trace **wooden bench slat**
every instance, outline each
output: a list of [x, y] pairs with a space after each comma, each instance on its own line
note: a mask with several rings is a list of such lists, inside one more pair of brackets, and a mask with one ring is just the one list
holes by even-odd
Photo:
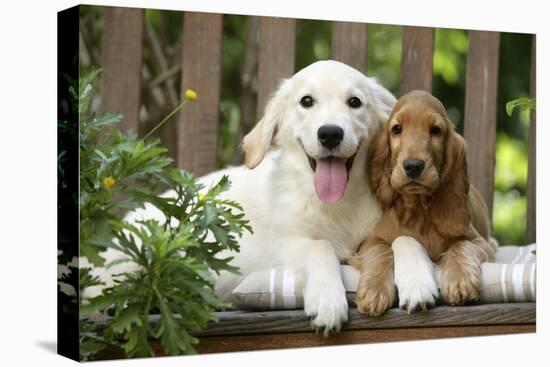
[[500, 32], [469, 31], [469, 51], [467, 61], [465, 106], [464, 129], [464, 136], [468, 145], [468, 151], [467, 155], [469, 180], [480, 192], [488, 207], [491, 219], [492, 217], [495, 156], [498, 76]]
[[[528, 152], [528, 169], [527, 192], [527, 216], [526, 239], [527, 244], [536, 242], [536, 111], [532, 109], [530, 118]], [[532, 41], [531, 68], [530, 95], [532, 99], [536, 97], [536, 36], [533, 34]]]
[[[515, 325], [536, 324], [536, 303], [507, 303], [505, 304], [490, 304], [459, 307], [439, 306], [424, 312], [410, 314], [406, 311], [398, 308], [389, 309], [383, 316], [376, 318], [364, 317], [353, 307], [349, 312], [349, 321], [343, 325], [342, 330], [382, 329], [450, 326]], [[310, 318], [306, 316], [303, 310], [283, 310], [279, 311], [237, 311], [217, 312], [218, 321], [210, 323], [207, 329], [193, 334], [199, 337], [208, 336], [256, 334], [288, 333], [293, 332], [312, 332]], [[105, 327], [108, 316], [95, 319], [99, 332]], [[159, 315], [150, 315], [149, 322], [154, 326], [159, 320]]]
[[295, 63], [295, 38], [296, 23], [295, 19], [267, 17], [260, 18], [260, 46], [258, 72], [258, 92], [257, 115], [259, 119], [263, 114], [267, 101], [282, 79], [290, 76], [294, 73]]
[[[368, 318], [358, 313], [356, 309], [350, 309], [350, 318], [339, 333], [332, 333], [326, 338], [322, 332], [317, 333], [310, 327], [310, 319], [300, 310], [250, 312], [244, 311], [217, 312], [219, 322], [211, 322], [208, 329], [194, 334], [200, 339], [196, 348], [200, 354], [207, 353], [306, 347], [412, 340], [522, 333], [536, 333], [536, 303], [508, 303], [506, 304], [491, 304], [459, 307], [439, 306], [426, 312], [409, 314], [405, 311], [397, 308], [391, 309], [379, 318]], [[121, 348], [110, 347], [99, 354], [98, 359], [124, 358], [124, 353]], [[163, 348], [158, 340], [150, 340], [151, 344], [157, 355], [163, 355]], [[104, 329], [106, 317], [96, 319], [98, 332]], [[155, 327], [159, 320], [159, 315], [150, 315], [149, 322]]]
[[178, 128], [178, 155], [177, 162], [178, 166], [187, 170], [198, 176], [205, 174], [215, 169], [217, 160], [218, 130], [221, 71], [222, 28], [222, 14], [187, 12], [184, 14], [183, 29], [182, 62], [182, 79], [181, 86], [183, 94], [188, 88], [196, 91], [198, 96], [197, 100], [186, 105], [180, 113]]
[[331, 58], [343, 62], [362, 72], [366, 72], [367, 48], [367, 23], [340, 22], [333, 22], [332, 27]]
[[[424, 313], [416, 313], [410, 314], [403, 310], [396, 308], [391, 309], [382, 316], [377, 318], [370, 318], [360, 314], [355, 308], [350, 309], [348, 322], [341, 329], [348, 330], [414, 327], [456, 326], [479, 325], [502, 325], [535, 323], [536, 310], [534, 303], [510, 303], [508, 304], [491, 304], [462, 307], [439, 306]], [[218, 313], [219, 322], [212, 322], [206, 330], [196, 333], [197, 336], [255, 334], [286, 332], [298, 332], [311, 331], [310, 319], [304, 314], [303, 310], [276, 311], [254, 312], [233, 311]]]
[[104, 27], [102, 41], [102, 53], [101, 58], [102, 65], [101, 84], [100, 88], [102, 97], [100, 111], [105, 112], [121, 112], [124, 116], [118, 128], [123, 131], [130, 129], [137, 133], [139, 129], [139, 118], [141, 83], [141, 77], [143, 46], [143, 28], [144, 14], [143, 9], [112, 7], [104, 7]]
[[402, 95], [412, 90], [418, 89], [432, 92], [433, 59], [435, 28], [423, 27], [403, 26], [402, 33], [402, 47], [400, 87], [400, 94]]

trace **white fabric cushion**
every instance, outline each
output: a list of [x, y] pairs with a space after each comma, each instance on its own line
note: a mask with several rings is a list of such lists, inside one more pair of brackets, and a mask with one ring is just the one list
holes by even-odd
[[[494, 263], [482, 263], [482, 288], [479, 303], [536, 302], [536, 258], [533, 252], [536, 248], [536, 243], [524, 246], [510, 246], [498, 247]], [[302, 277], [296, 277], [294, 270], [288, 267], [278, 267], [262, 271], [256, 272], [249, 275], [232, 291], [232, 303], [238, 309], [261, 310], [290, 309], [303, 309], [303, 292], [304, 286]], [[359, 272], [351, 266], [342, 264], [342, 274], [344, 286], [347, 292], [348, 303], [354, 304]]]

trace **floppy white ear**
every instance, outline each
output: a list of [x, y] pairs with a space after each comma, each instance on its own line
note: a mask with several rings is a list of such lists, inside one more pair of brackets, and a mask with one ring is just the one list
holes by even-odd
[[256, 125], [244, 138], [242, 147], [245, 154], [245, 165], [251, 169], [255, 168], [263, 159], [270, 147], [277, 129], [281, 124], [285, 116], [287, 104], [291, 86], [291, 79], [286, 79], [281, 82], [279, 87], [268, 102], [265, 108], [264, 115]]
[[368, 84], [373, 100], [376, 114], [380, 123], [385, 124], [390, 115], [393, 108], [396, 102], [396, 99], [391, 92], [390, 92], [376, 81], [374, 78], [368, 78]]

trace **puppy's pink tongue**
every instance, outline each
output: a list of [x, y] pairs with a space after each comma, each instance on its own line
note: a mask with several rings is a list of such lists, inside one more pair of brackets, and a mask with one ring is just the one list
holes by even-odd
[[316, 192], [320, 200], [326, 203], [334, 203], [340, 200], [344, 194], [348, 178], [345, 163], [345, 159], [335, 158], [331, 158], [316, 160], [316, 167], [314, 180]]

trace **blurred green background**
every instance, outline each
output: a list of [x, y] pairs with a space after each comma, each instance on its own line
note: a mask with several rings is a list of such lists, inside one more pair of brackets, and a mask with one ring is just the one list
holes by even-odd
[[[501, 244], [524, 244], [526, 225], [527, 141], [529, 122], [529, 111], [516, 110], [510, 118], [505, 112], [505, 103], [511, 100], [529, 95], [531, 51], [531, 35], [525, 34], [501, 33], [500, 49], [495, 186], [493, 220], [494, 234]], [[258, 51], [257, 36], [258, 18], [246, 16], [226, 15], [223, 21], [222, 82], [220, 109], [220, 129], [218, 157], [220, 167], [241, 162], [241, 156], [238, 146], [243, 133], [247, 131], [255, 121], [256, 78], [246, 79], [243, 75], [256, 67], [257, 59], [245, 63], [246, 58]], [[182, 31], [182, 14], [177, 11], [145, 10], [143, 83], [140, 125], [147, 129], [156, 123], [176, 106], [173, 95], [180, 95], [180, 62]], [[447, 108], [449, 116], [462, 133], [465, 87], [466, 61], [468, 49], [468, 36], [465, 30], [438, 28], [436, 32], [433, 75], [433, 94], [439, 98]], [[375, 77], [397, 96], [399, 91], [401, 50], [401, 26], [369, 24], [367, 35], [367, 75]], [[295, 65], [296, 71], [316, 60], [330, 58], [332, 25], [330, 21], [298, 20], [296, 31], [296, 57]], [[81, 68], [101, 67], [102, 9], [95, 6], [81, 6]], [[169, 67], [159, 68], [158, 56], [153, 51], [154, 47], [160, 48]], [[242, 107], [248, 102], [254, 100], [252, 109]], [[159, 74], [166, 76], [159, 83]]]

